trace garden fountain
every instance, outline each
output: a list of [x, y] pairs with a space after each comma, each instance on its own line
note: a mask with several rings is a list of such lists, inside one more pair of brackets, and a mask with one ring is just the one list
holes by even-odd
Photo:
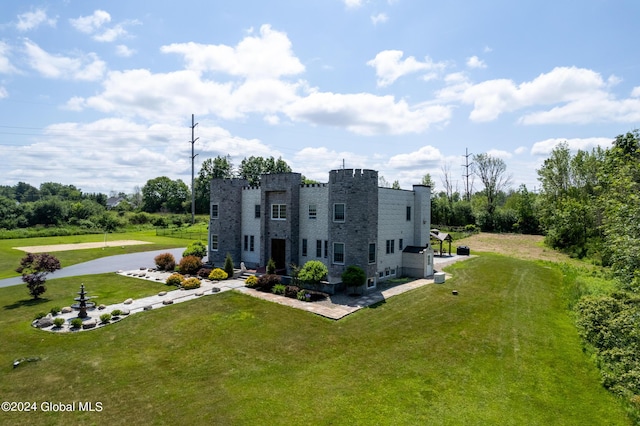
[[85, 291], [84, 284], [81, 284], [80, 291], [78, 292], [79, 296], [74, 299], [77, 303], [72, 304], [71, 307], [72, 308], [79, 311], [78, 316], [80, 318], [84, 318], [88, 317], [87, 309], [91, 309], [95, 308], [95, 303], [88, 300], [92, 298], [86, 295]]

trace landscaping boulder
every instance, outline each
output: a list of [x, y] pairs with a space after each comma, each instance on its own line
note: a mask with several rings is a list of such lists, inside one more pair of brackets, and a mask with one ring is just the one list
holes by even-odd
[[169, 305], [174, 303], [174, 301], [172, 299], [162, 300], [163, 305]]
[[195, 291], [195, 296], [202, 296], [204, 295], [204, 291], [200, 290], [196, 292]]
[[126, 316], [130, 314], [130, 310], [126, 309], [121, 309], [120, 311], [122, 316]]
[[158, 293], [158, 296], [164, 296], [168, 293], [166, 291], [162, 291]]
[[83, 322], [82, 327], [84, 329], [88, 329], [95, 328], [97, 324], [97, 320], [93, 318]]
[[43, 328], [48, 327], [53, 325], [53, 318], [51, 314], [48, 314], [48, 315], [44, 317], [37, 320], [36, 323], [36, 327], [39, 328]]
[[133, 299], [130, 298], [126, 299], [123, 303], [126, 305], [132, 304], [133, 303]]
[[61, 313], [65, 314], [66, 313], [70, 313], [72, 312], [72, 308], [68, 306], [61, 308]]
[[145, 311], [151, 310], [153, 309], [152, 305], [146, 305], [148, 306], [144, 306], [143, 309]]
[[98, 310], [102, 310], [106, 309], [106, 306], [104, 304], [100, 304], [98, 307]]

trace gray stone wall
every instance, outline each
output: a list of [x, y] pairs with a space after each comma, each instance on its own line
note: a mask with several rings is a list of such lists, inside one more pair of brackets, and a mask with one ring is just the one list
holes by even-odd
[[[210, 186], [210, 201], [211, 205], [218, 204], [218, 218], [213, 218], [210, 214], [209, 236], [209, 253], [208, 257], [209, 261], [214, 263], [216, 267], [222, 267], [227, 253], [230, 253], [237, 267], [241, 259], [242, 241], [242, 188], [248, 185], [247, 181], [243, 179], [212, 179]], [[218, 235], [218, 251], [212, 250], [211, 243], [211, 235]]]
[[[376, 264], [368, 264], [369, 243], [377, 243], [378, 213], [378, 172], [373, 170], [349, 169], [331, 170], [329, 177], [329, 204], [328, 208], [329, 250], [329, 281], [333, 283], [341, 281], [341, 274], [347, 266], [354, 265], [361, 267], [369, 277], [375, 277], [376, 271]], [[336, 242], [345, 244], [345, 257], [343, 265], [333, 263], [333, 249]], [[345, 204], [345, 222], [334, 222], [334, 204]]]

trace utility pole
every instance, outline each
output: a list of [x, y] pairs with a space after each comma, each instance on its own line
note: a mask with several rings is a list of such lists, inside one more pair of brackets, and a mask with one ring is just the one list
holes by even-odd
[[191, 147], [191, 164], [192, 168], [191, 173], [191, 190], [192, 194], [191, 205], [192, 221], [192, 225], [195, 224], [195, 187], [194, 183], [195, 179], [194, 166], [194, 161], [197, 154], [194, 153], [194, 148], [195, 142], [200, 138], [195, 138], [195, 127], [199, 124], [195, 122], [194, 114], [192, 114], [192, 122], [191, 129], [192, 137], [190, 142], [192, 146]]
[[465, 168], [465, 174], [464, 172], [463, 176], [465, 179], [465, 198], [469, 201], [470, 201], [471, 191], [469, 184], [469, 178], [471, 175], [469, 171], [470, 166], [474, 163], [469, 163], [469, 158], [472, 154], [468, 153], [468, 148], [465, 148], [465, 162], [466, 163], [461, 166]]

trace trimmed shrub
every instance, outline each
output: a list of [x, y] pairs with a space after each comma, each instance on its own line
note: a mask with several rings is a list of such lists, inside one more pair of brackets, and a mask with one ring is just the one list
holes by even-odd
[[50, 313], [53, 315], [57, 315], [61, 310], [61, 308], [57, 306], [56, 306], [52, 308], [51, 307]]
[[206, 247], [203, 242], [198, 240], [199, 241], [194, 241], [188, 245], [186, 249], [182, 255], [183, 257], [190, 256], [195, 256], [201, 259], [207, 255]]
[[322, 280], [326, 278], [328, 271], [327, 267], [320, 261], [315, 260], [311, 260], [306, 262], [300, 270], [298, 274], [298, 279], [303, 282], [315, 285], [319, 284]]
[[176, 273], [173, 274], [167, 278], [166, 283], [168, 285], [178, 286], [182, 285], [182, 284], [184, 280], [184, 276], [180, 274]]
[[275, 284], [272, 289], [272, 293], [279, 295], [284, 295], [286, 288], [286, 286], [282, 284]]
[[112, 317], [118, 317], [122, 314], [121, 310], [117, 309], [116, 309], [111, 312]]
[[362, 285], [366, 282], [366, 275], [363, 269], [359, 267], [354, 265], [349, 265], [341, 275], [342, 282], [348, 287], [353, 287], [354, 290]]
[[201, 281], [197, 278], [193, 277], [187, 279], [183, 281], [182, 286], [185, 290], [189, 290], [193, 289], [200, 288], [201, 284]]
[[270, 292], [275, 285], [280, 283], [280, 276], [273, 274], [267, 274], [259, 277], [258, 282], [257, 288], [262, 291]]
[[271, 275], [275, 274], [276, 270], [276, 268], [275, 261], [271, 258], [270, 258], [267, 263], [266, 270], [267, 274]]
[[219, 268], [214, 268], [208, 276], [210, 280], [217, 281], [224, 280], [228, 278], [228, 274], [223, 270]]
[[211, 275], [212, 270], [211, 268], [203, 267], [197, 272], [197, 276], [201, 278], [209, 278], [210, 273]]
[[250, 275], [245, 281], [245, 286], [252, 288], [256, 287], [258, 283], [258, 277], [254, 276], [256, 275]]
[[100, 319], [102, 323], [108, 323], [112, 316], [112, 315], [108, 313], [103, 313], [105, 314], [100, 315]]
[[284, 294], [286, 296], [284, 297], [295, 298], [293, 299], [297, 298], [297, 295], [300, 290], [301, 289], [297, 286], [291, 285], [287, 286], [286, 286]]
[[53, 321], [53, 323], [56, 328], [61, 328], [63, 324], [64, 326], [65, 320], [62, 318], [55, 318]]
[[198, 271], [203, 267], [201, 259], [195, 256], [185, 256], [180, 260], [179, 267], [181, 273], [188, 275], [196, 275]]
[[77, 329], [82, 327], [83, 322], [81, 318], [75, 318], [70, 321], [70, 323], [72, 328]]
[[157, 269], [163, 271], [170, 271], [174, 270], [176, 265], [174, 256], [170, 253], [164, 253], [157, 255], [154, 259]]
[[233, 260], [230, 253], [227, 253], [225, 260], [224, 266], [224, 270], [228, 275], [228, 277], [233, 277], [234, 273], [234, 265]]

